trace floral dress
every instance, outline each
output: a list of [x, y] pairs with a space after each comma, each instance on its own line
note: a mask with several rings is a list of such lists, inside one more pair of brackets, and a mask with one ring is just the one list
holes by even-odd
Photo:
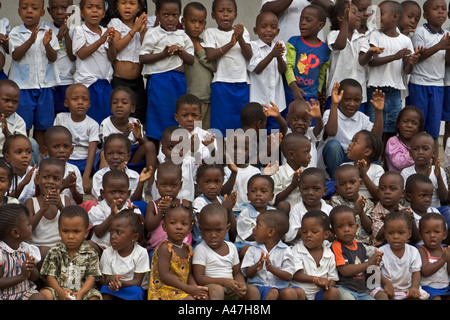
[[[179, 289], [164, 283], [160, 278], [158, 270], [158, 250], [156, 250], [152, 259], [150, 279], [148, 294], [148, 300], [181, 300], [187, 297], [189, 294]], [[187, 283], [189, 271], [190, 260], [193, 254], [191, 246], [187, 244], [188, 254], [187, 258], [181, 258], [174, 252], [172, 243], [166, 239], [163, 243], [167, 243], [168, 250], [171, 254], [170, 266], [169, 273], [183, 282]]]

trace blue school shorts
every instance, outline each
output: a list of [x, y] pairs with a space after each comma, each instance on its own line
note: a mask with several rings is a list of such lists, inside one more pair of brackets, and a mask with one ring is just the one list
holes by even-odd
[[445, 86], [444, 89], [444, 99], [442, 113], [442, 121], [450, 121], [450, 86]]
[[92, 118], [100, 124], [103, 120], [111, 115], [110, 98], [113, 89], [111, 85], [107, 80], [103, 79], [99, 79], [93, 84], [88, 87], [89, 93], [90, 93], [91, 105], [86, 114]]
[[39, 89], [20, 89], [20, 98], [17, 112], [24, 120], [26, 124], [26, 130], [30, 130], [34, 125], [34, 129], [39, 130], [45, 130], [52, 126], [55, 118], [53, 92], [52, 88], [43, 88]]
[[370, 102], [372, 98], [373, 94], [376, 89], [381, 90], [385, 95], [385, 102], [383, 112], [383, 132], [390, 133], [397, 133], [396, 124], [398, 113], [401, 111], [402, 107], [401, 91], [397, 89], [390, 87], [368, 87], [367, 89], [368, 99], [367, 97], [368, 102], [365, 107], [365, 112], [369, 117], [371, 122], [374, 123], [375, 119], [375, 110]]
[[69, 108], [64, 105], [66, 98], [66, 92], [67, 88], [71, 85], [59, 85], [61, 86], [57, 86], [53, 87], [54, 105], [55, 115], [61, 112], [70, 112]]
[[418, 107], [422, 111], [425, 121], [425, 131], [430, 134], [433, 138], [437, 139], [439, 137], [440, 125], [442, 119], [444, 96], [444, 86], [424, 86], [411, 83], [408, 83], [409, 95], [406, 99], [406, 105], [412, 105]]

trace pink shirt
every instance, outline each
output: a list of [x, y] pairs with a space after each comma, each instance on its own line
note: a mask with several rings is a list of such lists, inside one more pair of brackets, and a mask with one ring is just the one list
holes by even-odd
[[394, 136], [389, 139], [386, 144], [385, 155], [388, 168], [389, 172], [390, 171], [400, 172], [401, 170], [414, 164], [414, 162], [410, 155], [410, 148], [400, 141], [397, 136]]

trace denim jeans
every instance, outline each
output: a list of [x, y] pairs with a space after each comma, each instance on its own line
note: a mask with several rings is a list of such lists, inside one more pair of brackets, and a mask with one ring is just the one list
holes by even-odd
[[375, 110], [370, 102], [373, 97], [373, 94], [376, 89], [381, 90], [385, 95], [385, 102], [383, 112], [383, 132], [392, 133], [396, 133], [396, 124], [398, 113], [401, 111], [402, 107], [401, 91], [390, 87], [368, 87], [367, 91], [368, 93], [368, 102], [366, 106], [366, 113], [369, 117], [371, 122], [374, 123], [375, 119]]
[[334, 177], [334, 172], [342, 163], [351, 161], [347, 156], [346, 152], [343, 148], [340, 142], [336, 140], [331, 140], [326, 143], [323, 149], [323, 159], [326, 166], [326, 170], [331, 180], [335, 180]]
[[375, 298], [374, 298], [367, 293], [365, 292], [359, 292], [353, 291], [343, 286], [339, 285], [336, 286], [339, 291], [341, 295], [341, 300], [375, 300]]

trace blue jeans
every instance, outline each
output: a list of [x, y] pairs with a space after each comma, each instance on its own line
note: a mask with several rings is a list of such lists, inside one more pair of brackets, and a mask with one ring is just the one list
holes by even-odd
[[359, 292], [353, 291], [343, 286], [339, 285], [336, 286], [339, 291], [341, 295], [341, 300], [375, 300], [375, 298], [374, 298], [365, 292]]
[[396, 123], [398, 114], [402, 108], [401, 91], [390, 87], [368, 87], [367, 91], [368, 93], [368, 102], [365, 109], [366, 113], [369, 117], [371, 122], [374, 123], [375, 119], [375, 110], [370, 102], [373, 97], [373, 94], [376, 89], [381, 90], [385, 95], [385, 102], [383, 112], [383, 132], [390, 133], [396, 133]]
[[340, 142], [336, 140], [331, 140], [326, 143], [323, 149], [323, 159], [326, 166], [326, 170], [331, 180], [335, 180], [334, 177], [334, 173], [336, 170], [342, 163], [351, 161], [347, 156], [346, 152], [343, 148]]

